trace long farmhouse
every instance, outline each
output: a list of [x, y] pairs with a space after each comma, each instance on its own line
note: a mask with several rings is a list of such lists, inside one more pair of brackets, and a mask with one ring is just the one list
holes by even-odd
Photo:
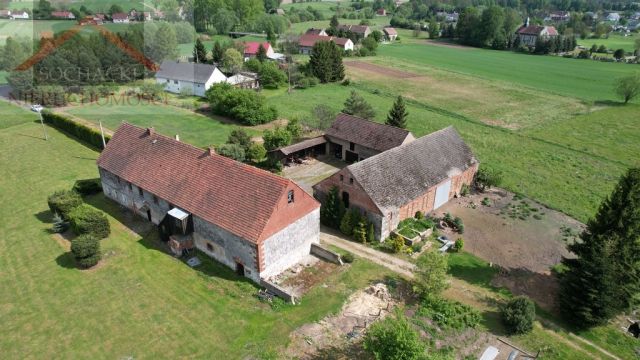
[[211, 149], [204, 150], [156, 133], [152, 128], [145, 129], [125, 123], [119, 127], [98, 159], [97, 163], [105, 195], [118, 203], [159, 226], [161, 237], [169, 243], [173, 251], [179, 254], [184, 250], [194, 247], [256, 282], [276, 275], [299, 261], [310, 252], [311, 244], [319, 243], [319, 203], [292, 181], [219, 155]]
[[478, 160], [453, 127], [449, 127], [389, 149], [359, 162], [349, 165], [313, 187], [315, 197], [322, 201], [332, 188], [336, 187], [346, 208], [356, 208], [374, 224], [376, 238], [382, 242], [394, 230], [403, 219], [414, 216], [417, 211], [428, 213], [438, 208], [460, 193], [463, 184], [470, 185], [478, 168]]

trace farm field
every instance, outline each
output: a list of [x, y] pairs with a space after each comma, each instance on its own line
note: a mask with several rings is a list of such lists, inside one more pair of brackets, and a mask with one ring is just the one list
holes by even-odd
[[578, 45], [583, 46], [588, 49], [594, 44], [598, 45], [596, 46], [604, 45], [608, 48], [614, 50], [621, 48], [628, 52], [631, 52], [635, 50], [635, 39], [640, 38], [640, 34], [633, 34], [630, 36], [623, 36], [616, 34], [611, 34], [608, 38], [594, 39], [578, 39]]
[[516, 85], [535, 89], [553, 94], [566, 96], [588, 101], [602, 101], [615, 99], [612, 89], [616, 79], [638, 70], [636, 66], [625, 64], [569, 59], [553, 56], [536, 56], [505, 51], [479, 49], [468, 47], [431, 45], [425, 40], [423, 46], [415, 46], [416, 39], [410, 39], [408, 43], [403, 43], [407, 36], [403, 36], [401, 42], [379, 47], [375, 61], [386, 58], [392, 61], [401, 61], [423, 67], [426, 74], [432, 67], [476, 77], [483, 81], [505, 81]]
[[[125, 11], [129, 11], [131, 9], [141, 10], [145, 9], [144, 1], [136, 0], [111, 0], [107, 1], [101, 0], [84, 0], [78, 1], [52, 0], [51, 2], [53, 6], [59, 6], [65, 9], [70, 9], [76, 7], [78, 8], [82, 5], [95, 12], [107, 12], [109, 8], [112, 4], [120, 5]], [[21, 1], [11, 0], [8, 5], [8, 9], [23, 9], [25, 8], [32, 9], [35, 1], [31, 0]], [[148, 2], [151, 6], [152, 2]]]
[[[216, 35], [214, 36], [210, 36], [210, 40], [202, 41], [208, 53], [210, 53], [213, 46], [216, 40], [223, 42], [233, 41], [240, 42], [245, 42], [254, 41], [265, 42], [267, 37], [251, 36], [245, 36], [238, 38], [233, 39], [228, 36], [222, 35]], [[178, 44], [178, 54], [181, 56], [192, 56], [195, 42], [187, 44]]]
[[[326, 20], [314, 21], [295, 23], [291, 24], [289, 32], [295, 34], [299, 34], [304, 33], [307, 29], [312, 28], [329, 28], [330, 16]], [[371, 29], [382, 29], [384, 26], [389, 24], [390, 18], [386, 17], [376, 17], [372, 19], [369, 19]], [[339, 24], [348, 24], [355, 25], [359, 24], [361, 20], [357, 19], [339, 19]], [[315, 3], [304, 3], [307, 4], [317, 4]]]
[[[38, 39], [42, 31], [51, 31], [55, 33], [61, 32], [69, 29], [77, 25], [77, 21], [65, 20], [40, 20], [28, 21], [10, 20], [0, 19], [0, 44], [4, 44], [7, 37], [24, 37]], [[125, 30], [128, 24], [120, 24], [106, 23], [103, 26], [112, 31], [118, 31]], [[83, 31], [94, 31], [89, 28]]]
[[[240, 126], [230, 123], [226, 123], [217, 119], [195, 113], [191, 111], [168, 105], [144, 103], [116, 103], [115, 101], [108, 104], [94, 104], [67, 108], [65, 112], [97, 124], [100, 120], [107, 129], [115, 130], [124, 121], [143, 127], [153, 127], [160, 132], [169, 136], [179, 134], [181, 140], [201, 147], [225, 143], [230, 132]], [[260, 131], [250, 127], [243, 127], [251, 136], [260, 135]]]
[[0, 227], [0, 249], [3, 254], [0, 260], [0, 317], [4, 320], [0, 332], [0, 346], [3, 350], [3, 358], [108, 358], [209, 357], [213, 354], [224, 354], [229, 358], [255, 358], [285, 344], [291, 331], [304, 323], [313, 322], [339, 309], [350, 293], [390, 274], [386, 270], [361, 259], [329, 276], [326, 281], [327, 287], [318, 286], [302, 299], [302, 305], [275, 310], [255, 298], [256, 287], [247, 281], [240, 279], [230, 270], [204, 257], [203, 267], [192, 269], [161, 250], [153, 232], [135, 233], [123, 225], [128, 219], [118, 206], [99, 195], [86, 199], [90, 204], [108, 212], [113, 234], [101, 242], [104, 259], [96, 269], [81, 271], [73, 266], [73, 259], [68, 255], [68, 241], [49, 233], [51, 217], [45, 198], [56, 189], [70, 188], [76, 179], [92, 178], [98, 176], [95, 161], [99, 154], [49, 127], [50, 141], [42, 141], [40, 124], [26, 122], [0, 130], [0, 168], [13, 170], [0, 178], [0, 188], [13, 190], [3, 192], [4, 206], [0, 207], [0, 213], [5, 220]]

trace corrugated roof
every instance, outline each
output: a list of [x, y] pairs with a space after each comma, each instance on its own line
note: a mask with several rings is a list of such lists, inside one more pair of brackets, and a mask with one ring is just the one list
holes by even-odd
[[[292, 181], [268, 172], [204, 150], [148, 130], [125, 123], [119, 127], [98, 159], [98, 166], [140, 187], [180, 208], [245, 239], [257, 244], [317, 208], [320, 204]], [[295, 190], [296, 202], [287, 205], [287, 190]]]
[[166, 78], [166, 79], [186, 81], [204, 84], [217, 69], [214, 65], [195, 63], [177, 63], [179, 62], [164, 60], [160, 66], [160, 68], [156, 74], [156, 77]]
[[356, 180], [380, 209], [399, 207], [408, 203], [426, 192], [426, 190], [438, 184], [449, 177], [462, 172], [478, 162], [473, 153], [454, 128], [451, 126], [422, 137], [402, 146], [386, 151], [362, 161], [348, 166], [349, 170]]
[[325, 143], [328, 142], [324, 136], [319, 136], [317, 137], [308, 139], [288, 146], [282, 147], [272, 151], [279, 151], [284, 155], [288, 155], [292, 153]]
[[330, 128], [326, 130], [326, 135], [331, 136], [351, 142], [382, 152], [401, 145], [412, 134], [407, 130], [400, 128], [378, 123], [347, 114], [341, 113], [336, 118]]

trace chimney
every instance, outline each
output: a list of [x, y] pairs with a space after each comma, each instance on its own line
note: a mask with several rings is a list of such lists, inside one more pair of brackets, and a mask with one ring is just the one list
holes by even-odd
[[179, 135], [177, 133], [175, 136], [175, 140], [178, 141], [180, 141]]
[[152, 127], [148, 127], [146, 130], [147, 135], [153, 135], [154, 133], [154, 128]]
[[531, 18], [527, 17], [525, 23], [525, 27], [528, 27], [530, 23], [530, 19]]
[[212, 146], [208, 147], [207, 152], [207, 154], [211, 156], [211, 155], [216, 154], [214, 147], [210, 147]]

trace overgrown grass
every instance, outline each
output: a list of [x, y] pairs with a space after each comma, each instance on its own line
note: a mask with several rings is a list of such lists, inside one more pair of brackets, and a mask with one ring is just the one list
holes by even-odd
[[[640, 35], [636, 34], [631, 34], [631, 36], [624, 36], [617, 34], [613, 33], [608, 35], [608, 38], [596, 39], [578, 39], [578, 45], [584, 46], [585, 48], [590, 49], [593, 44], [596, 44], [597, 46], [604, 45], [608, 48], [614, 50], [621, 48], [628, 52], [632, 52], [635, 48], [635, 39], [639, 38]], [[602, 54], [596, 54], [599, 56]]]
[[[224, 122], [218, 118], [201, 115], [189, 110], [178, 108], [173, 106], [158, 104], [151, 104], [143, 102], [135, 102], [129, 103], [125, 102], [102, 104], [94, 104], [70, 108], [66, 112], [70, 114], [95, 123], [102, 121], [103, 125], [112, 130], [116, 130], [121, 123], [125, 122], [144, 127], [152, 126], [160, 133], [169, 136], [179, 135], [181, 140], [202, 147], [221, 144], [225, 143], [229, 134], [233, 130], [241, 127], [232, 123]], [[261, 131], [248, 127], [242, 127], [251, 135], [260, 135]]]
[[99, 195], [87, 200], [93, 205], [108, 212], [113, 234], [101, 242], [104, 260], [97, 268], [85, 271], [76, 269], [65, 240], [54, 238], [49, 232], [51, 218], [45, 197], [55, 190], [70, 188], [76, 179], [97, 177], [95, 161], [99, 154], [49, 127], [50, 141], [42, 141], [40, 124], [29, 122], [0, 130], [0, 168], [9, 170], [0, 179], [3, 201], [0, 211], [3, 221], [0, 227], [0, 274], [0, 316], [4, 324], [0, 328], [0, 346], [6, 359], [69, 357], [89, 358], [116, 357], [152, 358], [209, 357], [213, 354], [223, 354], [230, 358], [255, 357], [286, 344], [290, 331], [305, 323], [315, 321], [337, 310], [353, 291], [390, 275], [387, 270], [362, 259], [325, 279], [326, 287], [316, 287], [302, 299], [302, 305], [275, 311], [255, 297], [256, 286], [234, 275], [232, 271], [206, 258], [202, 267], [193, 269], [159, 249], [155, 231], [138, 235], [122, 225], [123, 209]]

